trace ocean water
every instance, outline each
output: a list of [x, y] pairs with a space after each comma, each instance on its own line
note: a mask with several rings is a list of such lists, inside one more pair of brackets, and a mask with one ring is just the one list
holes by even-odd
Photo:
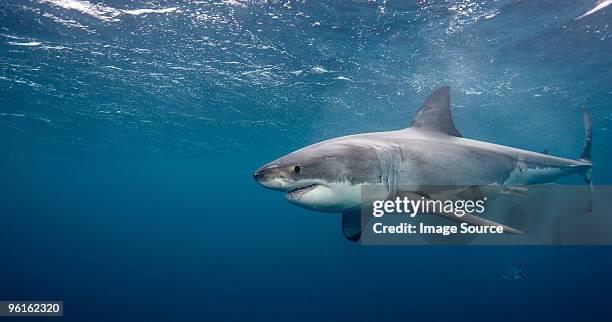
[[[560, 0], [458, 1], [165, 1], [3, 0], [0, 4], [0, 255], [0, 300], [65, 300], [65, 320], [80, 321], [302, 320], [306, 321], [461, 320], [608, 320], [612, 310], [612, 250], [608, 247], [365, 247], [345, 241], [340, 231], [340, 216], [312, 212], [292, 206], [278, 194], [256, 185], [250, 174], [262, 164], [308, 144], [351, 133], [403, 129], [427, 95], [438, 86], [450, 84], [455, 125], [467, 137], [572, 158], [579, 156], [584, 135], [579, 107], [586, 104], [592, 114], [594, 131], [593, 176], [597, 184], [612, 183], [609, 147], [612, 142], [612, 2]], [[522, 261], [527, 279], [510, 283], [501, 276]]]

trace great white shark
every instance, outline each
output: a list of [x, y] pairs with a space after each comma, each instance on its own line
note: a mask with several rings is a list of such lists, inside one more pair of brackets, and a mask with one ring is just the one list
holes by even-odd
[[[292, 152], [257, 169], [253, 175], [255, 180], [264, 187], [283, 192], [286, 199], [294, 205], [319, 212], [342, 213], [342, 229], [346, 238], [352, 241], [358, 241], [361, 235], [360, 210], [368, 201], [362, 197], [362, 189], [365, 185], [381, 187], [383, 196], [390, 198], [397, 194], [399, 187], [412, 187], [419, 196], [428, 195], [418, 191], [420, 186], [424, 190], [434, 186], [481, 187], [498, 187], [498, 192], [528, 185], [553, 182], [558, 178], [577, 173], [590, 185], [592, 168], [591, 155], [592, 138], [591, 122], [588, 112], [583, 108], [585, 138], [582, 154], [575, 160], [464, 138], [455, 127], [450, 110], [450, 87], [446, 86], [438, 89], [429, 96], [420, 108], [407, 128], [393, 131], [356, 134], [323, 141]], [[476, 225], [489, 225], [498, 223], [479, 217], [467, 215], [450, 219]], [[521, 233], [517, 229], [500, 224], [506, 233]]]

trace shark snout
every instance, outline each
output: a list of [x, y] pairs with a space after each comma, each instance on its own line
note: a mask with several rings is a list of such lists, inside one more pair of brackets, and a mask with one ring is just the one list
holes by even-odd
[[264, 172], [258, 169], [253, 173], [253, 177], [255, 181], [259, 183], [264, 180], [265, 176]]
[[256, 170], [253, 174], [254, 180], [261, 185], [267, 188], [277, 190], [284, 190], [286, 183], [285, 179], [282, 174], [278, 167], [277, 163], [273, 162], [265, 165]]
[[273, 174], [274, 170], [276, 167], [271, 163], [269, 163], [257, 169], [253, 174], [253, 178], [259, 183], [266, 180], [266, 178], [268, 178]]

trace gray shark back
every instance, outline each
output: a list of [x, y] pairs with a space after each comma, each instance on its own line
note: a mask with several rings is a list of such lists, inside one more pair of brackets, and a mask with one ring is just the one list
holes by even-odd
[[427, 133], [423, 131], [410, 128], [404, 130], [363, 134], [337, 139], [349, 142], [355, 142], [360, 141], [371, 144], [377, 144], [381, 146], [395, 146], [401, 155], [400, 162], [398, 184], [405, 185], [473, 185], [496, 184], [532, 184], [552, 181], [561, 176], [579, 172], [591, 166], [588, 162], [563, 158], [495, 144], [440, 134], [433, 132]]
[[587, 111], [583, 107], [585, 131], [585, 142], [582, 155], [579, 160], [575, 160], [553, 156], [546, 153], [538, 153], [501, 145], [463, 138], [454, 125], [450, 107], [450, 87], [446, 86], [437, 90], [429, 96], [416, 114], [409, 127], [398, 131], [367, 133], [338, 138], [330, 141], [366, 144], [376, 146], [393, 147], [400, 155], [394, 159], [399, 161], [397, 184], [414, 186], [427, 185], [484, 185], [488, 184], [511, 185], [523, 185], [549, 182], [573, 173], [580, 173], [589, 182], [584, 174], [590, 170], [591, 138], [591, 122]]

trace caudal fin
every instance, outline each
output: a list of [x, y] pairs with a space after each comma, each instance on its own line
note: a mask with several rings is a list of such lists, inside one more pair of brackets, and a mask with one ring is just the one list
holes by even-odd
[[586, 183], [592, 185], [592, 163], [591, 159], [592, 141], [592, 122], [588, 111], [584, 105], [581, 108], [583, 114], [584, 130], [585, 140], [584, 138], [583, 150], [579, 160], [588, 163], [589, 165], [584, 166], [584, 170], [579, 173], [583, 178]]
[[593, 192], [592, 169], [592, 160], [591, 156], [592, 144], [592, 122], [586, 106], [582, 105], [581, 109], [583, 113], [584, 130], [585, 136], [582, 153], [579, 160], [587, 163], [590, 165], [585, 166], [583, 171], [580, 172], [580, 174], [584, 180], [589, 186], [589, 202], [587, 212], [592, 212], [592, 196]]
[[591, 163], [592, 136], [592, 122], [586, 106], [583, 105], [581, 108], [583, 115], [584, 128], [585, 138], [583, 149], [580, 159], [581, 160]]

